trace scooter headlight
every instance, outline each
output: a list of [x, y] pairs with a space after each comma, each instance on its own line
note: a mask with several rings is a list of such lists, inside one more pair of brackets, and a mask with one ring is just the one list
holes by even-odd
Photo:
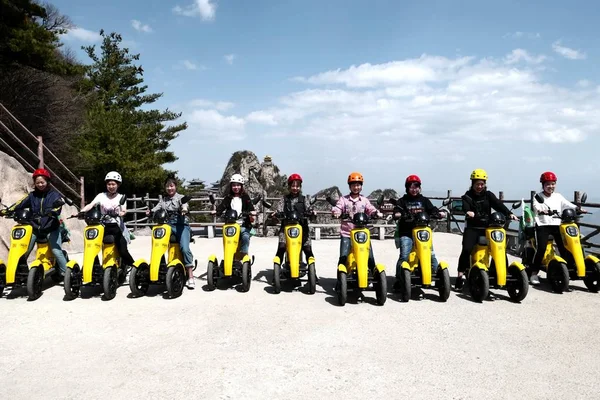
[[228, 237], [232, 237], [236, 234], [237, 230], [236, 227], [227, 227], [225, 231], [225, 236]]
[[430, 233], [426, 230], [421, 230], [417, 231], [417, 236], [418, 240], [422, 242], [426, 242], [429, 241], [430, 237]]
[[505, 235], [502, 231], [498, 230], [495, 230], [491, 232], [491, 238], [496, 242], [501, 242], [504, 240], [505, 236]]
[[93, 240], [97, 238], [99, 233], [98, 229], [94, 228], [92, 229], [90, 229], [86, 230], [86, 239], [89, 240]]
[[166, 229], [164, 228], [156, 228], [155, 230], [154, 228], [153, 237], [156, 239], [161, 239], [165, 236], [166, 232]]
[[300, 232], [298, 228], [294, 227], [287, 229], [287, 235], [291, 238], [296, 238], [299, 236]]
[[26, 232], [24, 228], [16, 228], [18, 229], [14, 229], [12, 233], [12, 239], [17, 240], [18, 240], [22, 239], [25, 235]]
[[572, 237], [577, 237], [579, 234], [578, 228], [574, 226], [568, 226], [566, 229], [567, 236], [568, 235]]
[[354, 234], [354, 238], [355, 240], [358, 244], [362, 244], [366, 243], [367, 239], [367, 234], [364, 232], [357, 232]]

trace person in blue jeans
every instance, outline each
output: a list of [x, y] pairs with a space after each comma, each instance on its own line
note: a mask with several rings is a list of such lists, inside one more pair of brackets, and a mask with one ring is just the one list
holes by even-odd
[[[399, 290], [401, 269], [402, 262], [407, 261], [413, 246], [412, 231], [415, 226], [415, 222], [410, 219], [402, 218], [404, 214], [408, 213], [414, 216], [421, 212], [425, 212], [430, 215], [434, 215], [444, 217], [446, 213], [438, 211], [440, 210], [433, 205], [429, 199], [421, 194], [421, 179], [416, 175], [409, 175], [405, 181], [405, 186], [406, 194], [401, 198], [397, 200], [394, 210], [394, 218], [398, 220], [395, 235], [395, 240], [396, 248], [400, 248], [400, 255], [396, 267], [396, 281], [393, 286], [394, 290]], [[432, 247], [431, 258], [432, 273], [435, 274], [439, 264]]]
[[165, 182], [165, 191], [167, 195], [163, 197], [159, 203], [152, 209], [147, 211], [147, 216], [161, 209], [171, 213], [168, 223], [179, 244], [183, 259], [184, 265], [188, 273], [187, 287], [190, 289], [195, 289], [195, 279], [193, 275], [193, 255], [190, 248], [191, 236], [191, 232], [188, 215], [189, 208], [187, 203], [183, 204], [182, 199], [184, 195], [177, 193], [177, 179], [173, 176], [168, 176]]
[[65, 275], [67, 261], [61, 247], [62, 242], [61, 227], [59, 217], [63, 206], [52, 208], [53, 203], [58, 200], [62, 199], [62, 195], [51, 186], [51, 173], [45, 169], [36, 169], [32, 176], [34, 184], [35, 190], [5, 210], [2, 210], [2, 214], [23, 209], [29, 209], [34, 214], [40, 215], [39, 225], [36, 223], [33, 227], [32, 237], [25, 258], [27, 258], [33, 249], [38, 238], [46, 238], [56, 261], [58, 268], [58, 273]]
[[244, 185], [245, 181], [242, 175], [238, 174], [233, 174], [230, 180], [229, 190], [219, 205], [210, 213], [220, 215], [224, 212], [232, 209], [237, 211], [238, 215], [244, 213], [247, 215], [243, 218], [239, 218], [237, 222], [240, 226], [240, 241], [239, 252], [241, 256], [248, 254], [252, 226], [256, 213], [254, 206], [251, 199], [244, 189]]

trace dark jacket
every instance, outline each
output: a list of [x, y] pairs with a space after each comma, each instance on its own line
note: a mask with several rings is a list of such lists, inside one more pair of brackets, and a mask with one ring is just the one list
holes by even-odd
[[[300, 223], [307, 232], [308, 230], [308, 218], [304, 217], [308, 210], [308, 208], [305, 202], [305, 196], [301, 194], [295, 196], [290, 193], [284, 196], [277, 210], [281, 212], [297, 211], [300, 215], [302, 217]], [[284, 222], [282, 219], [281, 225], [282, 229], [284, 225]]]
[[39, 226], [36, 224], [33, 225], [37, 234], [45, 235], [57, 229], [60, 227], [59, 216], [61, 212], [62, 206], [57, 208], [52, 208], [52, 204], [57, 200], [62, 199], [61, 194], [52, 188], [43, 192], [35, 190], [19, 201], [11, 206], [8, 210], [30, 209], [34, 215], [42, 215]]
[[[415, 215], [423, 211], [430, 215], [436, 215], [439, 213], [439, 209], [433, 205], [429, 199], [421, 194], [414, 196], [407, 194], [405, 194], [402, 198], [398, 199], [393, 212], [400, 212], [403, 214], [408, 213]], [[397, 224], [397, 232], [398, 236], [411, 236], [414, 226], [414, 222], [405, 220], [405, 218], [401, 218]]]
[[[473, 211], [476, 217], [489, 217], [492, 212], [492, 208], [496, 211], [500, 212], [508, 218], [511, 214], [511, 212], [491, 191], [485, 190], [479, 194], [475, 193], [472, 189], [466, 192], [462, 197], [463, 203], [463, 212]], [[486, 223], [477, 218], [466, 218], [466, 228], [486, 228]]]
[[[243, 193], [241, 196], [242, 204], [242, 213], [249, 213], [255, 210], [254, 205], [252, 201], [247, 193]], [[229, 194], [224, 197], [224, 198], [221, 202], [216, 209], [216, 214], [221, 215], [225, 211], [231, 209], [231, 203], [233, 196]], [[253, 227], [249, 217], [247, 216], [244, 221], [243, 227], [249, 228]]]

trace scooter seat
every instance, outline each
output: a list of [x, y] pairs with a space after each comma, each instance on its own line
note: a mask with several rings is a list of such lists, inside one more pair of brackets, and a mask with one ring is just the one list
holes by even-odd
[[105, 244], [114, 244], [115, 242], [115, 237], [112, 235], [106, 235], [105, 237], [104, 235], [103, 242]]
[[489, 244], [489, 242], [487, 238], [482, 236], [481, 235], [478, 239], [478, 244], [482, 246], [488, 246]]

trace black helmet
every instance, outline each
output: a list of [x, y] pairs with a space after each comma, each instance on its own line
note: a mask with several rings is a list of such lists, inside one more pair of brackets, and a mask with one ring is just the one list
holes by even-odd
[[88, 211], [85, 216], [85, 220], [88, 225], [99, 224], [101, 220], [102, 217], [101, 212], [98, 207], [95, 207]]
[[224, 218], [226, 222], [231, 223], [235, 222], [238, 218], [238, 213], [237, 211], [233, 209], [230, 209], [226, 211]]
[[490, 217], [489, 222], [489, 226], [496, 227], [502, 227], [506, 224], [506, 219], [505, 215], [499, 212], [494, 212]]
[[164, 224], [168, 218], [168, 214], [166, 210], [162, 209], [155, 211], [153, 218], [154, 221], [159, 224]]
[[14, 212], [14, 220], [20, 223], [26, 223], [30, 221], [32, 217], [32, 212], [28, 209], [20, 209]]
[[414, 220], [415, 226], [419, 226], [421, 227], [428, 226], [430, 221], [430, 219], [429, 215], [425, 212], [419, 212], [414, 216]]
[[369, 220], [368, 216], [364, 213], [355, 213], [353, 217], [353, 222], [356, 226], [363, 227], [368, 224]]
[[576, 220], [577, 216], [576, 210], [572, 209], [566, 209], [562, 211], [561, 219], [564, 221], [571, 222], [572, 222]]

